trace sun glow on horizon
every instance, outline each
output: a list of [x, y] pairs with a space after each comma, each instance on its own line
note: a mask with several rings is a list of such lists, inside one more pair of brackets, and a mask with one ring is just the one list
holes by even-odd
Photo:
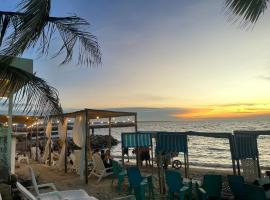
[[192, 119], [197, 119], [218, 118], [238, 118], [249, 117], [253, 117], [270, 114], [270, 104], [227, 104], [229, 105], [224, 105], [208, 106], [201, 108], [191, 108], [182, 113], [173, 114], [173, 116], [177, 118]]

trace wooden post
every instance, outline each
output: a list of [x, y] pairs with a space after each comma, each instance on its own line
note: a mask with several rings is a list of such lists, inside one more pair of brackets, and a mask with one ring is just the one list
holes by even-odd
[[92, 128], [91, 127], [92, 133], [93, 137], [94, 135], [94, 130], [96, 129]]
[[88, 115], [88, 111], [89, 110], [85, 109], [85, 183], [88, 184], [88, 154], [87, 156], [88, 152], [88, 144], [89, 130], [89, 126], [88, 124], [89, 120]]
[[258, 173], [259, 178], [261, 178], [261, 172], [259, 158], [259, 154], [257, 142], [257, 139], [258, 135], [256, 138], [256, 147], [257, 155], [257, 159], [255, 157], [256, 162], [257, 160], [257, 165]]
[[[138, 129], [137, 124], [137, 112], [134, 116], [135, 120], [134, 118], [135, 124], [134, 128], [135, 130], [135, 134], [137, 134]], [[136, 165], [139, 166], [138, 160], [139, 156], [138, 153], [139, 155], [139, 149], [138, 146], [135, 152], [137, 151], [136, 156]], [[136, 145], [138, 144], [138, 140], [136, 135]]]
[[65, 135], [65, 142], [64, 140], [65, 144], [65, 161], [64, 159], [65, 165], [65, 173], [67, 173], [67, 161], [68, 147], [68, 140], [67, 136], [68, 124], [68, 120], [67, 123]]
[[189, 155], [187, 150], [186, 160], [187, 164], [187, 178], [189, 178]]
[[34, 160], [38, 161], [38, 122], [36, 122], [36, 159]]
[[32, 126], [31, 124], [30, 131], [30, 158], [32, 158], [32, 150], [31, 152], [32, 146]]
[[109, 117], [109, 133], [108, 144], [110, 150], [112, 145], [111, 142], [111, 117]]
[[51, 142], [51, 137], [47, 138], [49, 139], [49, 166], [51, 166], [51, 150], [52, 152], [51, 145], [52, 145]]
[[236, 169], [234, 157], [234, 153], [232, 152], [234, 152], [233, 145], [233, 138], [232, 134], [229, 138], [230, 149], [232, 162], [233, 172], [234, 175], [236, 175]]
[[[16, 173], [14, 172], [15, 168], [15, 155], [12, 154], [12, 136], [13, 130], [12, 119], [13, 101], [13, 94], [10, 94], [9, 96], [8, 113], [8, 127], [7, 144], [7, 149], [8, 161], [7, 159], [8, 165], [8, 170], [10, 171], [6, 172], [10, 175], [13, 173]], [[14, 166], [13, 164], [14, 162]]]
[[135, 132], [139, 131], [138, 130], [137, 121], [137, 112], [134, 116], [135, 120], [134, 118], [135, 124]]
[[240, 163], [238, 158], [237, 161], [237, 163], [238, 175], [241, 175], [240, 167]]

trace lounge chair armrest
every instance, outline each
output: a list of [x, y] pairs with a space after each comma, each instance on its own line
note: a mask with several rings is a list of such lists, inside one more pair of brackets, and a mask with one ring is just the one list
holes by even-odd
[[185, 192], [189, 190], [189, 187], [185, 186], [183, 186], [180, 190], [180, 192]]
[[41, 199], [43, 198], [41, 197], [55, 196], [57, 196], [59, 200], [63, 200], [64, 199], [59, 191], [52, 191], [54, 192], [50, 192], [41, 194], [38, 195], [38, 199], [42, 198]]
[[48, 187], [54, 190], [55, 192], [56, 190], [56, 188], [54, 184], [52, 183], [48, 183], [44, 184], [41, 184], [36, 187], [41, 188], [47, 188]]
[[202, 188], [199, 188], [198, 191], [203, 195], [207, 195], [206, 191]]

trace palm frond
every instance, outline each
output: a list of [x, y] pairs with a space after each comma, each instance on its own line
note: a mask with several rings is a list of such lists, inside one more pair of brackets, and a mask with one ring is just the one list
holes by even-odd
[[[39, 56], [48, 55], [52, 38], [57, 29], [62, 40], [63, 44], [53, 56], [54, 57], [58, 56], [63, 53], [65, 53], [65, 57], [61, 64], [63, 64], [71, 61], [73, 57], [75, 49], [75, 46], [78, 47], [78, 52], [77, 63], [89, 66], [101, 64], [101, 51], [96, 37], [85, 29], [89, 27], [89, 23], [85, 20], [77, 16], [63, 17], [53, 17], [47, 16], [48, 9], [41, 15], [35, 16], [37, 13], [33, 10], [35, 4], [30, 6], [26, 6], [27, 4], [18, 12], [8, 12], [0, 11], [0, 31], [4, 31], [0, 38], [0, 48], [1, 46], [1, 41], [5, 41], [1, 48], [0, 53], [7, 56], [20, 56], [26, 49], [31, 48], [38, 47]], [[12, 34], [7, 35], [6, 30], [9, 26], [12, 30]], [[7, 27], [5, 29], [4, 20], [6, 21]], [[45, 4], [39, 10], [42, 8], [46, 10]], [[44, 2], [49, 2], [49, 0], [41, 0]], [[34, 2], [39, 2], [39, 0], [34, 0]], [[28, 11], [28, 9], [33, 11]]]
[[95, 36], [88, 32], [83, 30], [83, 26], [84, 27], [89, 25], [87, 21], [83, 19], [76, 16], [70, 16], [72, 17], [58, 18], [53, 17], [49, 18], [49, 22], [58, 30], [61, 37], [63, 41], [63, 45], [56, 54], [55, 56], [57, 56], [65, 51], [66, 55], [64, 61], [61, 63], [63, 64], [71, 61], [73, 53], [74, 46], [78, 43], [79, 52], [78, 55], [78, 64], [84, 64], [88, 66], [95, 64], [101, 64], [101, 54], [99, 45]]
[[261, 15], [263, 14], [267, 7], [267, 2], [268, 4], [269, 0], [225, 0], [225, 7], [227, 8], [228, 12], [228, 13], [233, 15], [234, 21], [241, 21], [241, 23], [245, 25], [251, 23], [251, 24], [255, 24]]
[[[14, 109], [20, 111], [27, 113], [31, 113], [35, 115], [43, 116], [54, 115], [58, 115], [62, 114], [62, 109], [59, 102], [58, 93], [56, 89], [50, 86], [42, 79], [32, 74], [17, 68], [10, 66], [8, 67], [4, 64], [0, 64], [0, 86], [1, 96], [6, 96], [10, 93], [14, 93]], [[8, 102], [3, 101], [4, 104]]]
[[[41, 34], [48, 21], [50, 10], [50, 0], [23, 0], [19, 6], [19, 12], [24, 14], [19, 16], [21, 17], [17, 17], [16, 23], [14, 28], [14, 32], [7, 37], [4, 43], [4, 48], [0, 52], [2, 55], [11, 56], [17, 56], [22, 55], [25, 50], [36, 45]], [[9, 56], [5, 58], [10, 58]]]

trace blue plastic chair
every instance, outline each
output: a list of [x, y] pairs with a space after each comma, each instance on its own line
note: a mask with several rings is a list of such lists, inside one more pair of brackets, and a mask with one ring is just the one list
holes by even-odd
[[236, 175], [228, 175], [228, 180], [229, 186], [233, 194], [235, 199], [238, 200], [243, 200], [247, 199], [245, 197], [245, 191], [244, 178], [242, 176]]
[[175, 193], [178, 193], [179, 195], [179, 200], [183, 200], [185, 199], [185, 195], [187, 194], [189, 195], [189, 199], [192, 200], [192, 185], [191, 181], [189, 186], [185, 186], [183, 183], [183, 179], [180, 172], [175, 170], [166, 170], [165, 173], [166, 179], [166, 183], [168, 187], [168, 198], [171, 200], [175, 199], [174, 198]]
[[259, 186], [247, 184], [244, 184], [245, 188], [246, 200], [266, 200], [266, 196], [265, 192], [263, 188]]
[[205, 200], [211, 198], [217, 199], [221, 199], [222, 183], [222, 176], [220, 175], [208, 174], [210, 175], [204, 175], [203, 183], [201, 187], [200, 188], [198, 184], [196, 184], [197, 197], [201, 200]]
[[115, 179], [117, 178], [118, 179], [118, 183], [117, 190], [119, 194], [121, 192], [123, 181], [124, 183], [124, 178], [127, 174], [126, 170], [122, 168], [122, 167], [117, 161], [113, 160], [112, 161], [112, 167], [113, 173], [112, 184], [113, 184]]
[[131, 194], [133, 189], [135, 191], [135, 195], [137, 200], [144, 200], [145, 198], [145, 190], [148, 189], [149, 195], [149, 199], [151, 196], [153, 200], [154, 198], [153, 187], [152, 176], [144, 177], [142, 176], [138, 167], [128, 167], [127, 170], [128, 179], [129, 183], [129, 194]]

